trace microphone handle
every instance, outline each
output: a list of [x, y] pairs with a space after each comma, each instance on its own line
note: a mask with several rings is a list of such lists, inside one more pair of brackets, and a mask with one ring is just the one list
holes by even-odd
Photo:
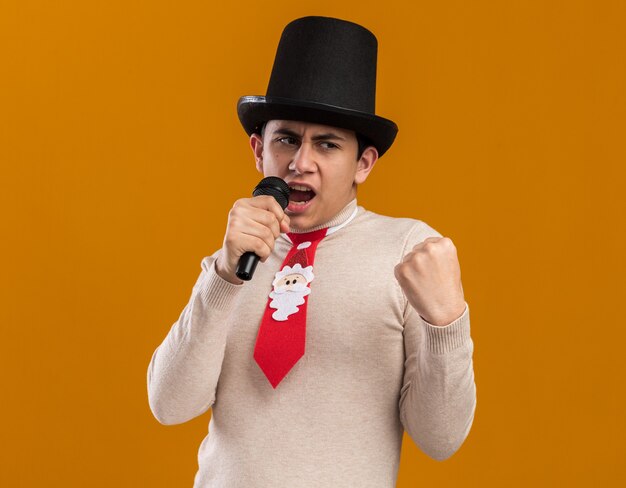
[[236, 271], [236, 276], [242, 280], [247, 281], [251, 280], [257, 265], [260, 259], [258, 255], [251, 251], [247, 251], [240, 257]]

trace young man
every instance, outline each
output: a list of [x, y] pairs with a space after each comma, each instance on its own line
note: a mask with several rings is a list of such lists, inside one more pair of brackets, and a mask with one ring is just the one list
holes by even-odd
[[[464, 298], [454, 243], [421, 220], [386, 217], [356, 205], [356, 186], [366, 180], [374, 165], [392, 144], [398, 129], [394, 123], [374, 114], [376, 39], [366, 28], [350, 22], [324, 17], [307, 17], [291, 22], [282, 33], [266, 97], [241, 97], [237, 113], [247, 133], [260, 174], [283, 178], [292, 188], [286, 211], [269, 195], [238, 199], [230, 211], [222, 248], [202, 259], [201, 272], [184, 310], [152, 357], [148, 370], [148, 397], [152, 412], [162, 424], [180, 424], [212, 409], [209, 431], [199, 448], [195, 487], [394, 487], [396, 482], [403, 430], [433, 459], [444, 460], [461, 447], [473, 423], [476, 401], [468, 305]], [[246, 251], [254, 251], [263, 260], [251, 281], [241, 282], [234, 273], [239, 259]]]

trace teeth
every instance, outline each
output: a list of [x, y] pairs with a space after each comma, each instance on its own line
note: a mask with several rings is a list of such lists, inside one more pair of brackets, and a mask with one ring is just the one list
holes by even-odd
[[311, 189], [307, 187], [300, 185], [294, 185], [289, 187], [296, 190], [305, 191], [311, 191]]
[[307, 204], [309, 200], [301, 202], [291, 201], [289, 203], [296, 206], [301, 206]]

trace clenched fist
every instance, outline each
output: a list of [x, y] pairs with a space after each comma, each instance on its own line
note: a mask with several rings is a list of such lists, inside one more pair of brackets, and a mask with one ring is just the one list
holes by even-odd
[[265, 195], [248, 198], [242, 198], [237, 200], [230, 211], [222, 248], [216, 262], [216, 272], [224, 279], [235, 284], [240, 284], [244, 283], [235, 274], [240, 256], [249, 250], [258, 255], [261, 262], [265, 262], [273, 250], [275, 241], [281, 232], [290, 232], [290, 218], [283, 210], [274, 197]]
[[433, 325], [440, 326], [447, 325], [461, 316], [465, 309], [465, 302], [461, 279], [461, 273], [456, 248], [449, 237], [428, 237], [414, 247], [394, 269], [394, 274], [410, 304], [424, 320]]

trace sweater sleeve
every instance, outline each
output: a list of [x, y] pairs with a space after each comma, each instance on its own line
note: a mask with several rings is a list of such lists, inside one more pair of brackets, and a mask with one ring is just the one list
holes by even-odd
[[[460, 447], [468, 435], [473, 422], [476, 405], [476, 391], [473, 366], [473, 342], [470, 335], [469, 305], [466, 301], [464, 312], [452, 322], [444, 326], [435, 326], [425, 321], [405, 299], [404, 330], [405, 363], [403, 383], [399, 402], [400, 418], [405, 429], [421, 450], [435, 460], [443, 461], [453, 455]], [[418, 241], [409, 242], [411, 247], [429, 236], [442, 236], [423, 221], [418, 228]]]
[[225, 350], [227, 334], [226, 320], [234, 299], [244, 285], [236, 285], [225, 280], [218, 275], [215, 269], [215, 262], [221, 250], [217, 250], [213, 255], [203, 258], [199, 277], [194, 285], [188, 302], [162, 342], [153, 353], [147, 372], [147, 383], [149, 406], [156, 419], [164, 425], [170, 425], [184, 423], [202, 414], [209, 409], [215, 400], [217, 383], [220, 375]]

